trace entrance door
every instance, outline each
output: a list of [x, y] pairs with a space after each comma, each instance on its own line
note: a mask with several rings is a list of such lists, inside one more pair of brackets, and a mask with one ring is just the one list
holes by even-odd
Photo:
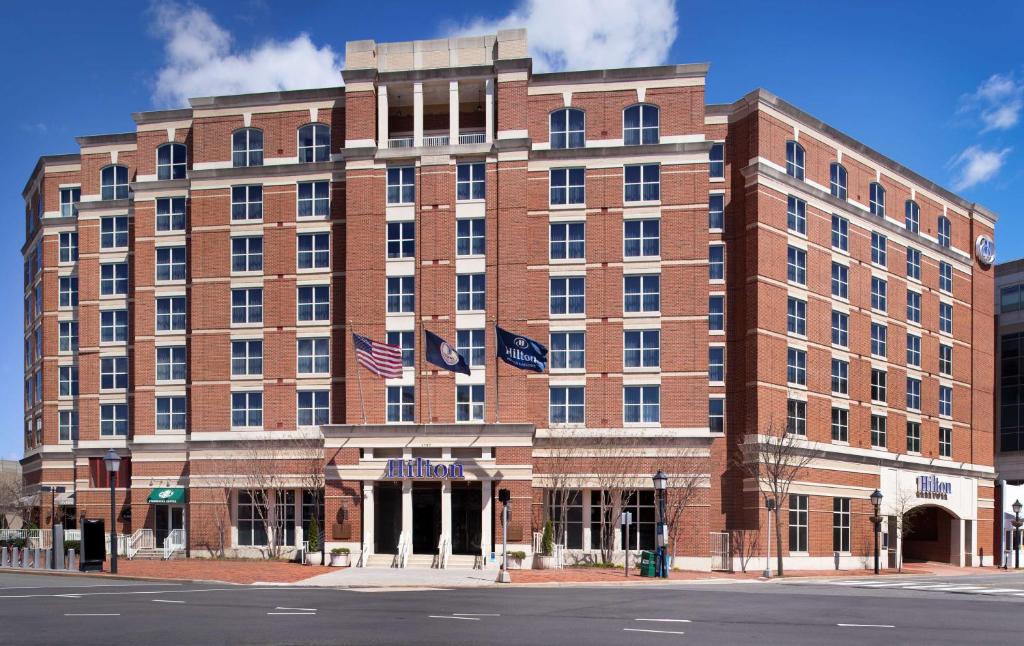
[[413, 484], [412, 498], [413, 510], [412, 546], [414, 554], [436, 554], [441, 532], [441, 483], [417, 482]]
[[453, 482], [451, 495], [452, 513], [452, 530], [451, 542], [453, 554], [477, 555], [481, 553], [482, 492], [480, 483], [471, 483]]
[[375, 482], [374, 487], [374, 552], [380, 554], [396, 554], [398, 541], [402, 527], [402, 483], [388, 482]]
[[154, 534], [156, 546], [162, 548], [167, 537], [170, 532], [175, 529], [184, 529], [184, 507], [180, 505], [162, 505], [156, 505], [155, 512], [155, 525]]

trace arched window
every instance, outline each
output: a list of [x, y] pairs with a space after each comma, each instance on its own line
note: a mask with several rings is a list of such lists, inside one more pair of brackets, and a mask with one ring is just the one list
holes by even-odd
[[907, 200], [905, 203], [905, 225], [907, 230], [915, 233], [919, 232], [919, 212], [920, 212], [918, 204], [912, 200]]
[[263, 134], [261, 130], [254, 128], [244, 128], [234, 132], [232, 136], [232, 162], [234, 167], [263, 166]]
[[659, 142], [659, 108], [653, 105], [645, 104], [639, 104], [625, 108], [623, 115], [623, 145], [655, 144]]
[[843, 165], [837, 162], [833, 162], [830, 166], [830, 191], [832, 196], [845, 201], [847, 198], [847, 171]]
[[101, 199], [105, 200], [122, 199], [126, 199], [129, 195], [128, 172], [128, 167], [121, 165], [113, 165], [105, 167], [101, 171]]
[[950, 247], [951, 241], [951, 224], [949, 219], [944, 216], [939, 216], [938, 219], [937, 238], [938, 244], [944, 247]]
[[158, 147], [157, 152], [157, 180], [185, 179], [186, 175], [187, 160], [186, 145], [178, 143], [168, 143]]
[[884, 218], [885, 216], [885, 190], [883, 186], [875, 181], [870, 184], [869, 206], [871, 214]]
[[800, 180], [804, 180], [805, 160], [805, 152], [803, 147], [795, 141], [788, 141], [786, 145], [786, 173]]
[[330, 157], [330, 127], [324, 124], [317, 123], [304, 125], [298, 131], [298, 162], [303, 163], [329, 161]]
[[585, 146], [585, 119], [583, 110], [572, 108], [564, 108], [552, 112], [550, 116], [550, 144], [552, 149], [581, 148]]

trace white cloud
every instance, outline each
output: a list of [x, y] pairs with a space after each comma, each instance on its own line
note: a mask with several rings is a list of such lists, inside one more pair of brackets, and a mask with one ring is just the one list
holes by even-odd
[[154, 6], [155, 23], [154, 32], [165, 44], [165, 65], [158, 71], [153, 94], [154, 103], [165, 107], [186, 105], [189, 98], [203, 96], [336, 86], [341, 85], [342, 58], [328, 45], [318, 48], [304, 32], [289, 41], [267, 40], [248, 50], [238, 50], [232, 35], [218, 24], [208, 12], [199, 7], [169, 3]]
[[527, 28], [530, 52], [537, 71], [589, 69], [658, 65], [664, 63], [677, 34], [677, 13], [672, 0], [646, 0], [642, 5], [618, 0], [523, 0], [510, 14], [497, 20], [475, 19], [448, 29], [449, 35], [476, 35], [493, 34], [499, 29]]
[[993, 130], [1005, 130], [1013, 127], [1018, 123], [1024, 104], [1024, 82], [1018, 80], [1011, 74], [1000, 74], [996, 73], [982, 82], [974, 92], [961, 97], [960, 113], [976, 114], [983, 126], [982, 133]]
[[949, 163], [957, 172], [957, 176], [954, 182], [954, 189], [958, 191], [967, 189], [991, 179], [997, 174], [1004, 164], [1012, 148], [1006, 148], [999, 150], [986, 150], [977, 145], [971, 145]]

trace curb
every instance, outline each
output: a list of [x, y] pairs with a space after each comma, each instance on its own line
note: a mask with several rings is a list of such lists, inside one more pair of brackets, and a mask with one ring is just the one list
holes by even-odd
[[77, 571], [36, 569], [0, 568], [0, 574], [20, 574], [42, 576], [62, 576], [111, 580], [144, 581], [166, 583], [216, 584], [239, 585], [253, 585], [251, 584], [242, 584], [219, 580], [165, 578], [102, 573], [82, 572]]

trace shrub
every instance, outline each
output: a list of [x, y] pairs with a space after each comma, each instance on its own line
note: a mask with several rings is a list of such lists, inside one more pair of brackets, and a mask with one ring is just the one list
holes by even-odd
[[522, 562], [526, 557], [526, 552], [522, 551], [508, 551], [508, 557], [514, 560]]
[[316, 517], [314, 516], [311, 520], [309, 526], [308, 551], [312, 553], [320, 551], [319, 525]]
[[76, 554], [80, 553], [80, 540], [64, 540], [64, 547], [65, 551], [73, 549], [75, 550]]
[[350, 554], [350, 548], [344, 547], [339, 547], [331, 549], [331, 554]]
[[542, 539], [541, 549], [543, 556], [552, 556], [554, 551], [553, 530], [552, 522], [550, 519], [545, 522]]

